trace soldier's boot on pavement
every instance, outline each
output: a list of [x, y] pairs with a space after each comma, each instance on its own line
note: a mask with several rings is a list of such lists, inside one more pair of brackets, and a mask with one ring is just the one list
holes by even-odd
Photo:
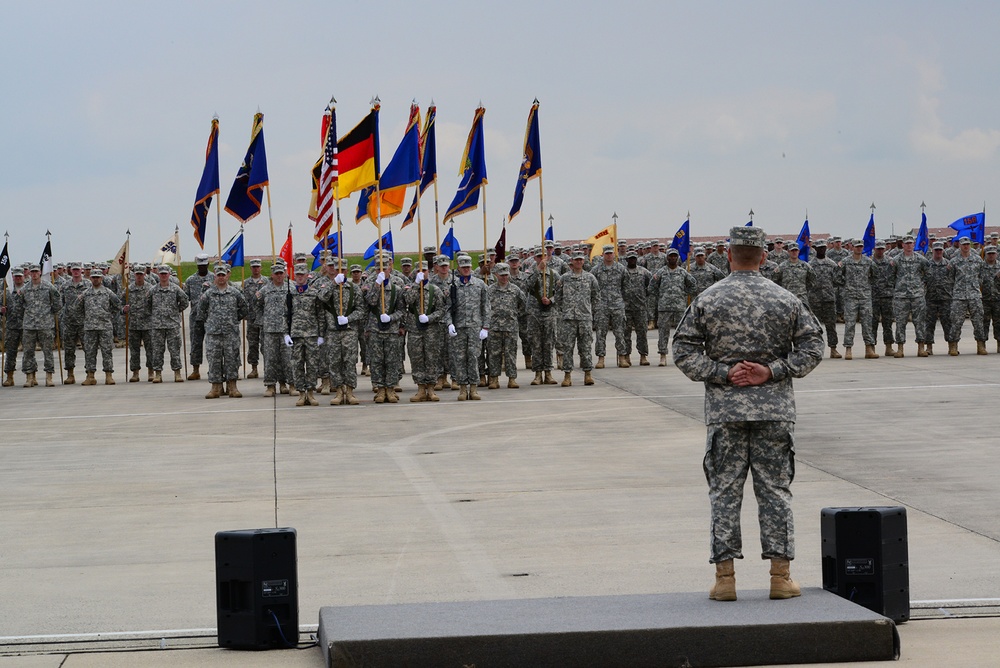
[[564, 372], [564, 378], [561, 384], [562, 387], [568, 387], [572, 386], [571, 372]]
[[247, 374], [246, 379], [254, 379], [259, 377], [258, 370], [258, 365], [252, 365], [251, 371]]
[[602, 356], [599, 356], [596, 365], [595, 363], [595, 368], [597, 369], [601, 369], [605, 368], [605, 356], [601, 355]]
[[543, 381], [542, 378], [543, 375], [541, 371], [536, 371], [534, 378], [529, 384], [533, 386], [541, 385]]
[[[75, 384], [75, 380], [74, 369], [70, 368], [67, 371], [67, 375], [63, 382], [64, 384], [68, 385]], [[6, 385], [6, 382], [3, 384]]]
[[275, 385], [266, 385], [263, 397], [268, 398], [273, 398], [275, 395]]
[[499, 389], [499, 380], [498, 376], [490, 376], [488, 379], [488, 383], [487, 387], [491, 390], [495, 389]]
[[[174, 382], [177, 383], [184, 382], [183, 376], [180, 370], [174, 370]], [[158, 376], [162, 382], [162, 380], [159, 373]]]
[[91, 371], [87, 371], [85, 380], [80, 385], [87, 386], [91, 386], [97, 384], [95, 377], [95, 372]]
[[894, 354], [893, 355], [894, 358], [904, 358], [904, 348], [903, 344], [898, 344], [898, 346]]
[[161, 371], [150, 371], [151, 375], [150, 382], [155, 383], [153, 384], [158, 384], [162, 383], [162, 378]]
[[649, 366], [650, 364], [648, 360], [647, 355], [640, 355], [640, 366]]
[[426, 401], [431, 402], [436, 402], [440, 401], [440, 397], [434, 393], [434, 389], [432, 384], [426, 384], [425, 388], [426, 394]]
[[[918, 357], [927, 357], [928, 353], [926, 348], [926, 344], [920, 343], [918, 341], [918, 354], [917, 352]], [[957, 354], [957, 347], [956, 352]]]
[[514, 378], [508, 378], [507, 387], [509, 389], [519, 389], [519, 385]]
[[801, 591], [799, 586], [790, 576], [790, 562], [786, 559], [771, 559], [770, 578], [770, 593], [769, 598], [773, 600], [779, 600], [797, 597], [801, 595]]
[[321, 379], [321, 383], [320, 394], [324, 396], [329, 395], [331, 389], [330, 378], [326, 377]]
[[45, 387], [53, 387], [54, 385], [52, 372], [46, 372], [45, 377]]
[[306, 396], [306, 400], [309, 406], [317, 407], [319, 404], [318, 400], [314, 396], [314, 390], [311, 389], [306, 391], [305, 396]]
[[379, 387], [375, 389], [374, 403], [381, 404], [386, 402], [386, 395], [387, 387]]
[[228, 381], [228, 396], [231, 398], [242, 398], [243, 396], [237, 387], [237, 383], [236, 379], [232, 379]]
[[530, 369], [532, 365], [532, 359], [530, 355], [524, 355], [525, 368]]
[[156, 372], [151, 368], [147, 368], [147, 382], [155, 382]]
[[7, 372], [2, 384], [3, 387], [9, 387], [13, 386], [14, 382], [13, 372]]
[[487, 376], [483, 375], [479, 376], [479, 381], [477, 387], [485, 387], [488, 385]]
[[386, 388], [386, 403], [398, 403], [399, 397], [397, 393], [395, 388]]
[[343, 386], [337, 386], [335, 389], [335, 394], [334, 398], [330, 400], [330, 405], [342, 405], [344, 402], [344, 395]]
[[105, 385], [115, 385], [116, 383], [113, 376], [113, 372], [105, 372]]
[[222, 387], [222, 383], [212, 383], [210, 391], [205, 395], [205, 399], [215, 399], [221, 396]]
[[33, 381], [34, 373], [25, 373], [25, 382], [23, 386], [24, 388], [28, 388], [33, 387]]
[[558, 353], [557, 354], [557, 361], [556, 365], [557, 369], [562, 367], [563, 355]]
[[481, 396], [479, 394], [476, 386], [470, 386], [468, 397], [469, 400], [481, 400]]
[[880, 357], [877, 353], [874, 345], [865, 345], [865, 359], [877, 359]]
[[1000, 353], [1000, 339], [998, 339], [996, 345], [997, 349], [997, 353]]
[[988, 355], [986, 348], [986, 342], [984, 341], [977, 340], [977, 355]]
[[192, 380], [200, 380], [201, 378], [199, 370], [200, 369], [200, 365], [193, 365], [191, 373], [188, 375], [187, 380], [191, 381]]
[[736, 601], [737, 597], [735, 579], [734, 560], [728, 560], [716, 563], [716, 569], [715, 582], [709, 593], [709, 599], [719, 601]]
[[359, 405], [359, 400], [355, 396], [353, 392], [353, 388], [345, 385], [344, 390], [345, 395], [344, 398], [344, 403], [348, 405]]
[[887, 357], [893, 356], [895, 353], [891, 344], [886, 344], [885, 347], [884, 355]]
[[617, 355], [617, 364], [619, 368], [627, 368], [631, 366], [626, 356], [622, 355]]
[[416, 394], [409, 399], [410, 402], [414, 403], [427, 401], [426, 386], [423, 384], [418, 384], [418, 389]]
[[584, 371], [584, 384], [588, 386], [594, 384], [594, 380], [590, 371]]
[[660, 354], [659, 357], [659, 361], [658, 366], [663, 367], [665, 367], [667, 363], [666, 360], [666, 354]]
[[557, 381], [553, 377], [551, 371], [545, 371], [544, 379], [543, 384], [548, 385], [556, 385]]
[[370, 374], [370, 370], [367, 364], [363, 364], [361, 372], [361, 375], [365, 376], [369, 376]]
[[446, 381], [446, 376], [443, 375], [438, 377], [433, 387], [433, 389], [437, 391], [441, 391], [444, 389], [444, 385]]
[[652, 320], [649, 320], [647, 324], [647, 331], [652, 331], [656, 329], [656, 322]]
[[139, 374], [139, 370], [134, 370], [128, 381], [128, 382], [132, 383], [133, 382], [139, 382], [140, 380]]
[[459, 386], [459, 390], [458, 401], [464, 401], [468, 399], [468, 386], [463, 384]]
[[459, 385], [455, 380], [453, 376], [450, 383], [450, 389], [453, 390], [457, 390], [461, 387]]
[[830, 359], [841, 359], [842, 355], [838, 352], [836, 347], [831, 345], [830, 350]]
[[300, 392], [299, 397], [295, 404], [296, 407], [303, 407], [307, 405], [307, 397], [306, 392]]
[[289, 388], [286, 383], [282, 382], [280, 382], [279, 386], [279, 390], [280, 394], [289, 394]]
[[925, 349], [927, 353], [928, 356], [933, 356], [933, 345], [932, 343], [929, 343], [925, 344]]
[[[852, 347], [845, 347], [845, 352], [843, 356], [844, 360], [853, 360]], [[836, 348], [831, 348], [831, 358], [834, 358], [834, 353], [837, 353]], [[837, 358], [841, 357], [838, 353], [836, 356]]]

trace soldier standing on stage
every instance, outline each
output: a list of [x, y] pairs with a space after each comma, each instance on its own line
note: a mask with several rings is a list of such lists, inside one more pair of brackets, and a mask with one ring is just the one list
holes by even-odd
[[625, 304], [623, 296], [623, 290], [626, 279], [624, 265], [614, 261], [614, 245], [603, 245], [603, 259], [590, 270], [597, 279], [601, 295], [594, 317], [595, 333], [595, 354], [599, 357], [594, 368], [604, 368], [608, 328], [613, 331], [617, 356], [617, 366], [625, 367], [624, 359], [627, 349], [625, 342]]
[[247, 348], [247, 363], [251, 365], [251, 371], [245, 375], [249, 379], [259, 377], [258, 367], [260, 358], [261, 340], [260, 336], [261, 330], [259, 304], [255, 298], [255, 294], [269, 282], [261, 273], [262, 262], [258, 259], [250, 260], [251, 276], [243, 281], [242, 288], [249, 310], [246, 326]]
[[295, 265], [295, 282], [291, 289], [289, 324], [288, 334], [292, 341], [291, 366], [295, 387], [300, 394], [295, 406], [319, 406], [318, 402], [313, 395], [321, 363], [319, 348], [324, 342], [326, 324], [324, 303], [328, 296], [328, 291], [308, 282], [308, 270], [305, 264]]
[[22, 343], [23, 347], [22, 370], [26, 376], [25, 387], [37, 386], [37, 364], [35, 356], [36, 345], [40, 345], [42, 350], [46, 386], [54, 386], [52, 376], [55, 366], [53, 351], [55, 319], [61, 308], [61, 298], [57, 289], [48, 282], [41, 279], [41, 267], [35, 263], [29, 266], [30, 282], [13, 295], [14, 307], [22, 312]]
[[13, 386], [18, 348], [22, 338], [23, 320], [23, 306], [18, 303], [17, 296], [24, 288], [24, 274], [22, 269], [16, 268], [10, 271], [12, 286], [9, 291], [4, 283], [5, 297], [4, 305], [0, 310], [5, 321], [5, 338], [4, 343], [6, 356], [3, 371], [5, 376], [1, 386], [8, 387]]
[[491, 315], [486, 283], [472, 275], [472, 259], [466, 255], [459, 255], [458, 260], [458, 276], [455, 282], [452, 310], [452, 324], [449, 328], [449, 334], [453, 339], [450, 343], [452, 351], [453, 365], [459, 386], [459, 401], [480, 399], [477, 389], [478, 360], [482, 347], [482, 342], [486, 340], [490, 326]]
[[197, 273], [187, 278], [184, 284], [184, 291], [192, 306], [189, 316], [190, 340], [191, 340], [190, 361], [192, 365], [192, 370], [187, 379], [192, 380], [200, 379], [200, 367], [203, 357], [203, 349], [206, 332], [204, 320], [199, 320], [201, 310], [198, 305], [204, 292], [212, 286], [213, 280], [208, 273], [208, 255], [203, 253], [196, 256]]
[[679, 251], [672, 247], [667, 253], [667, 265], [654, 274], [649, 284], [648, 293], [649, 311], [654, 314], [658, 330], [658, 342], [659, 366], [666, 366], [666, 355], [669, 348], [669, 335], [674, 330], [687, 306], [687, 299], [695, 287], [695, 280], [685, 269], [679, 266]]
[[556, 287], [555, 302], [559, 308], [559, 333], [562, 338], [562, 368], [564, 372], [563, 387], [572, 386], [573, 350], [575, 344], [580, 358], [580, 366], [584, 372], [584, 385], [593, 385], [592, 371], [593, 367], [592, 352], [594, 323], [593, 318], [601, 298], [600, 288], [594, 275], [583, 270], [584, 253], [580, 251], [573, 254], [569, 272], [561, 275]]
[[369, 362], [373, 387], [376, 393], [375, 403], [398, 403], [398, 398], [393, 388], [400, 382], [402, 366], [402, 352], [405, 310], [402, 279], [394, 275], [391, 262], [383, 256], [383, 271], [377, 273], [373, 280], [362, 285], [362, 293], [370, 313], [367, 327]]
[[928, 263], [925, 281], [926, 288], [925, 301], [926, 306], [925, 315], [926, 328], [925, 339], [925, 351], [932, 356], [937, 321], [941, 322], [943, 334], [950, 352], [957, 349], [957, 342], [953, 338], [951, 315], [951, 306], [954, 283], [954, 271], [949, 261], [944, 258], [944, 243], [934, 242], [932, 246], [932, 254]]
[[648, 366], [648, 340], [647, 336], [649, 316], [647, 301], [647, 290], [653, 274], [646, 268], [638, 265], [638, 254], [635, 250], [626, 252], [626, 263], [625, 282], [623, 288], [623, 297], [625, 304], [625, 352], [624, 367], [631, 367], [632, 336], [634, 332], [636, 340], [636, 347], [640, 355], [640, 366]]
[[96, 271], [91, 273], [91, 288], [78, 296], [71, 308], [76, 316], [82, 318], [84, 325], [84, 346], [86, 378], [81, 385], [91, 386], [98, 384], [95, 378], [98, 348], [100, 349], [106, 386], [116, 384], [113, 377], [114, 367], [113, 353], [114, 349], [113, 321], [116, 313], [122, 311], [121, 301], [114, 292], [103, 286], [103, 273]]
[[949, 347], [949, 355], [957, 355], [962, 328], [967, 314], [971, 320], [977, 345], [977, 354], [986, 355], [986, 334], [983, 324], [984, 313], [982, 297], [982, 274], [981, 269], [982, 261], [979, 255], [971, 252], [971, 239], [964, 236], [960, 240], [959, 252], [952, 257], [951, 264], [953, 269], [954, 285], [951, 305], [952, 343]]
[[61, 284], [60, 289], [63, 305], [60, 321], [62, 332], [62, 344], [67, 375], [63, 384], [75, 384], [76, 349], [78, 344], [82, 347], [83, 341], [83, 319], [70, 314], [70, 307], [82, 293], [90, 289], [90, 281], [84, 280], [82, 264], [73, 262], [70, 267], [71, 278]]
[[441, 357], [444, 353], [443, 338], [446, 334], [445, 322], [449, 319], [448, 298], [442, 290], [430, 280], [427, 263], [421, 262], [412, 284], [404, 286], [403, 292], [406, 305], [405, 329], [407, 333], [406, 340], [414, 383], [419, 387], [417, 392], [409, 402], [440, 401], [434, 391], [434, 386], [442, 367]]
[[844, 313], [845, 327], [844, 342], [846, 359], [852, 359], [852, 350], [857, 322], [861, 323], [863, 341], [865, 345], [865, 359], [876, 359], [880, 356], [875, 352], [875, 336], [872, 330], [872, 307], [873, 295], [872, 288], [876, 278], [875, 268], [872, 260], [863, 254], [863, 244], [857, 242], [853, 247], [853, 253], [840, 262], [841, 282], [844, 287], [844, 299], [845, 309]]
[[489, 378], [488, 389], [499, 389], [499, 377], [502, 371], [508, 378], [507, 388], [517, 389], [517, 360], [518, 326], [519, 319], [526, 310], [526, 302], [524, 292], [510, 282], [510, 266], [506, 263], [498, 263], [496, 267], [497, 283], [488, 287], [487, 291], [490, 307], [491, 317], [490, 335], [487, 341]]
[[264, 360], [264, 371], [265, 397], [275, 397], [275, 385], [280, 383], [279, 390], [281, 394], [289, 393], [288, 385], [293, 384], [294, 378], [292, 372], [290, 346], [285, 345], [289, 330], [288, 315], [288, 302], [291, 298], [290, 293], [290, 286], [286, 285], [284, 264], [276, 263], [271, 266], [271, 279], [254, 294], [261, 330], [262, 353]]
[[925, 282], [929, 262], [925, 256], [913, 253], [914, 241], [913, 236], [907, 236], [902, 240], [903, 244], [902, 250], [890, 263], [890, 276], [893, 287], [893, 310], [895, 325], [895, 341], [898, 347], [894, 356], [898, 358], [904, 357], [903, 346], [905, 342], [907, 322], [912, 318], [918, 345], [918, 356], [925, 357], [929, 354], [925, 350], [926, 336], [926, 306], [925, 297], [926, 291]]
[[171, 267], [161, 264], [156, 271], [160, 282], [151, 289], [149, 296], [150, 358], [154, 374], [153, 383], [162, 383], [162, 374], [165, 348], [170, 351], [170, 368], [174, 371], [174, 382], [183, 382], [181, 350], [181, 319], [184, 311], [190, 304], [185, 291], [171, 281]]
[[837, 290], [841, 283], [842, 278], [841, 271], [837, 264], [826, 256], [827, 248], [825, 240], [821, 239], [815, 243], [816, 256], [809, 265], [810, 269], [807, 275], [808, 304], [826, 330], [827, 344], [830, 350], [830, 357], [834, 359], [841, 359], [841, 355], [837, 350], [838, 339], [837, 328], [837, 313], [836, 308]]
[[240, 322], [247, 317], [248, 309], [245, 297], [239, 288], [229, 284], [229, 271], [227, 265], [217, 265], [215, 269], [215, 281], [201, 296], [196, 310], [198, 320], [203, 324], [205, 336], [205, 356], [209, 369], [209, 379], [213, 386], [205, 398], [212, 399], [221, 397], [223, 382], [228, 384], [228, 396], [232, 398], [242, 398], [237, 386], [240, 361]]
[[790, 484], [794, 475], [794, 436], [795, 409], [792, 379], [804, 377], [822, 361], [823, 339], [819, 323], [800, 299], [795, 299], [756, 272], [766, 243], [761, 228], [737, 227], [730, 230], [732, 274], [702, 293], [686, 310], [675, 335], [672, 353], [677, 367], [692, 380], [705, 384], [705, 421], [708, 429], [704, 466], [711, 505], [711, 563], [716, 564], [716, 579], [708, 597], [720, 601], [736, 601], [734, 559], [743, 558], [740, 517], [745, 479], [752, 468], [759, 513], [762, 558], [771, 560], [770, 599], [785, 599], [800, 596], [800, 588], [790, 577], [790, 562], [795, 556]]
[[134, 282], [129, 287], [126, 302], [128, 306], [128, 332], [127, 343], [130, 355], [129, 364], [132, 374], [128, 382], [138, 382], [141, 365], [140, 348], [145, 350], [146, 356], [147, 382], [153, 382], [155, 377], [151, 356], [151, 337], [149, 299], [153, 286], [146, 279], [146, 267], [137, 264], [133, 268]]
[[553, 385], [557, 383], [552, 377], [553, 361], [553, 351], [557, 341], [557, 320], [558, 312], [555, 300], [555, 291], [560, 276], [540, 257], [533, 270], [529, 275], [526, 287], [526, 303], [528, 336], [530, 343], [532, 370], [535, 375], [530, 385]]

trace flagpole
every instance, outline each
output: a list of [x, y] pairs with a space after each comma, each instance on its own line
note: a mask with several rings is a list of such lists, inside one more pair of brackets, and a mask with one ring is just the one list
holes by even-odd
[[[125, 286], [125, 304], [129, 305], [129, 295], [130, 295], [128, 278], [126, 274], [126, 267], [128, 263], [129, 252], [130, 230], [127, 229], [126, 234], [127, 238], [125, 247], [126, 249], [122, 264], [122, 271], [121, 276]], [[129, 364], [129, 341], [130, 307], [125, 310], [125, 364], [126, 378], [128, 378]]]
[[[540, 217], [541, 246], [544, 254], [545, 240], [545, 222], [543, 200], [543, 191], [542, 174], [540, 171], [538, 175], [539, 185], [539, 195]], [[547, 272], [543, 272], [541, 278], [541, 294], [545, 297], [546, 284], [545, 286]]]
[[440, 229], [441, 224], [439, 214], [438, 189], [438, 181], [436, 175], [433, 182], [434, 188], [435, 223], [435, 232], [436, 244], [439, 254], [441, 250]]
[[[338, 272], [344, 260], [343, 255], [343, 246], [342, 227], [339, 203], [338, 197], [339, 193], [338, 183], [334, 183], [333, 187], [335, 191], [334, 196], [336, 212], [338, 248]], [[342, 281], [339, 285], [339, 294], [340, 298], [339, 311], [338, 315], [344, 315], [343, 294], [344, 285]]]
[[[416, 214], [417, 218], [417, 222], [419, 257], [423, 258], [422, 231], [422, 222], [420, 208], [420, 182], [416, 183], [417, 193], [417, 210]], [[424, 314], [425, 305], [424, 298], [424, 286], [422, 280], [419, 286], [419, 313]], [[429, 262], [426, 275], [425, 273], [425, 278], [430, 275], [431, 267]], [[418, 262], [418, 272], [423, 268], [420, 263], [424, 261], [421, 258]]]
[[221, 191], [220, 195], [216, 197], [217, 211], [217, 229], [218, 251], [218, 257], [221, 261], [222, 252], [221, 245]]
[[[62, 344], [61, 339], [58, 313], [54, 314], [55, 333], [56, 357], [59, 365], [60, 375], [60, 384], [64, 383], [64, 376], [62, 356]], [[47, 242], [47, 246], [51, 251], [51, 234], [48, 229], [46, 232]], [[50, 281], [53, 286], [55, 285], [54, 278], [54, 270], [50, 274]], [[54, 263], [51, 262], [51, 254], [48, 262], [54, 267]]]
[[[241, 320], [242, 332], [242, 359], [243, 377], [246, 378], [247, 337], [246, 334], [246, 320], [245, 318]], [[240, 242], [243, 246], [244, 260], [241, 266], [241, 290], [245, 280], [245, 239], [243, 238], [244, 232], [244, 226], [241, 222], [240, 231]]]
[[487, 218], [486, 193], [485, 183], [480, 186], [483, 197], [483, 210], [482, 208], [483, 218], [484, 246], [483, 268], [485, 268], [486, 273], [482, 273], [484, 282], [489, 275], [488, 254]]
[[271, 208], [271, 199], [269, 187], [269, 182], [265, 187], [267, 201], [271, 242], [272, 252], [272, 263], [276, 257], [274, 234], [273, 220]]
[[614, 252], [613, 256], [616, 261], [618, 257], [617, 252], [618, 234], [617, 221], [618, 217], [616, 212], [614, 212], [612, 217], [613, 219], [614, 235], [615, 239], [614, 244]]
[[[7, 318], [6, 309], [7, 275], [9, 275], [9, 266], [7, 273], [0, 282], [0, 302], [5, 312], [0, 322], [0, 373], [5, 369], [6, 341], [6, 326]], [[5, 241], [4, 250], [8, 247], [9, 234], [6, 230], [4, 235]]]
[[[187, 334], [183, 309], [179, 314], [179, 316], [182, 332], [182, 336], [184, 372], [185, 379], [188, 374]], [[180, 260], [179, 241], [178, 236], [177, 257], [177, 266], [178, 280], [183, 291], [184, 284], [182, 270], [182, 264]], [[189, 307], [193, 313], [195, 307], [195, 303], [189, 303]]]

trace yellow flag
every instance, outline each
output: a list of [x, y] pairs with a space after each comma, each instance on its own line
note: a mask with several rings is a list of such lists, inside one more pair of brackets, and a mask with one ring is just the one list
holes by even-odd
[[589, 238], [584, 242], [592, 245], [590, 256], [591, 260], [596, 256], [601, 256], [603, 252], [602, 245], [612, 245], [617, 247], [617, 232], [616, 225], [612, 224]]
[[108, 274], [111, 275], [124, 275], [126, 266], [128, 265], [129, 249], [129, 241], [127, 240], [111, 262]]

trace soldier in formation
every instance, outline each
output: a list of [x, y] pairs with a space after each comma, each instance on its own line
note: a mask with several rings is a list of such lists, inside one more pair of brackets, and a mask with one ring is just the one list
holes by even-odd
[[205, 358], [209, 368], [209, 380], [212, 386], [205, 399], [219, 398], [223, 392], [223, 383], [227, 385], [227, 393], [230, 398], [242, 398], [237, 383], [240, 361], [240, 322], [247, 317], [248, 307], [242, 291], [229, 283], [229, 268], [223, 264], [216, 266], [214, 283], [204, 290], [199, 299], [195, 319], [204, 327], [205, 343]]

